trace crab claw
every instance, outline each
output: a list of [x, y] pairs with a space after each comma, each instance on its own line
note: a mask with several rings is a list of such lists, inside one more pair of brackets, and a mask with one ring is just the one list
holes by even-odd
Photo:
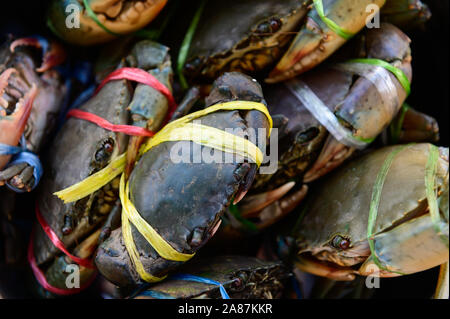
[[282, 58], [276, 66], [270, 73], [268, 77], [265, 81], [268, 83], [273, 83], [282, 81], [293, 77], [310, 69], [317, 64], [324, 54], [323, 47], [321, 43], [326, 36], [314, 20], [308, 17], [305, 26], [300, 31]]
[[[15, 111], [6, 119], [0, 118], [0, 143], [13, 146], [17, 145], [22, 135], [31, 112], [33, 102], [37, 94], [37, 87], [33, 84], [30, 90], [21, 98], [20, 98], [16, 104]], [[11, 155], [0, 155], [0, 170], [9, 162]], [[6, 72], [10, 75], [14, 72], [7, 70], [0, 76], [0, 88], [5, 87], [5, 81], [7, 82], [8, 75], [4, 76]]]
[[252, 216], [260, 211], [275, 201], [281, 198], [295, 186], [295, 182], [289, 182], [276, 189], [266, 192], [250, 196], [245, 197], [241, 203], [239, 209], [242, 217], [247, 218]]
[[16, 40], [11, 43], [10, 47], [10, 51], [13, 53], [17, 46], [31, 46], [43, 50], [43, 54], [42, 63], [40, 67], [35, 70], [38, 72], [44, 72], [62, 63], [66, 59], [66, 54], [62, 46], [55, 42], [50, 43], [46, 39], [39, 37], [31, 37], [27, 38], [21, 38]]
[[293, 182], [289, 182], [276, 189], [265, 193], [246, 197], [245, 198], [239, 207], [240, 215], [244, 218], [251, 218], [256, 227], [261, 230], [266, 228], [273, 224], [294, 210], [304, 198], [308, 191], [308, 186], [304, 185], [298, 190], [290, 191], [296, 184]]
[[351, 155], [352, 155], [355, 149], [347, 146], [339, 142], [331, 135], [329, 135], [319, 156], [310, 169], [304, 174], [303, 182], [308, 183], [313, 181], [333, 170], [333, 169], [337, 167], [346, 159]]

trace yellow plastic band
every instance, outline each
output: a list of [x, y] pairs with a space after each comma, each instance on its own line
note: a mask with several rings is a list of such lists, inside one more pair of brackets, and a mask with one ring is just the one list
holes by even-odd
[[250, 159], [259, 166], [262, 163], [263, 155], [261, 151], [257, 146], [246, 139], [213, 127], [192, 123], [188, 123], [180, 127], [175, 127], [168, 130], [163, 130], [147, 142], [142, 150], [142, 154], [146, 152], [157, 145], [169, 141], [190, 141], [225, 152], [237, 154]]
[[[262, 159], [262, 152], [251, 142], [242, 138], [215, 128], [196, 124], [190, 125], [189, 122], [195, 119], [214, 112], [222, 110], [257, 110], [265, 114], [269, 122], [269, 137], [272, 129], [273, 121], [265, 105], [261, 103], [245, 101], [232, 101], [213, 105], [203, 110], [189, 114], [168, 124], [150, 139], [141, 148], [139, 154], [142, 155], [151, 148], [165, 141], [186, 140], [185, 136], [190, 136], [194, 142], [227, 152], [235, 153], [251, 159], [260, 166]], [[66, 203], [74, 202], [94, 192], [110, 182], [124, 170], [126, 162], [126, 151], [110, 163], [107, 167], [88, 177], [82, 181], [58, 192], [53, 193]], [[195, 135], [190, 133], [189, 127], [196, 130], [202, 135]], [[224, 143], [217, 143], [217, 136], [221, 137], [219, 141]], [[178, 139], [174, 138], [178, 135]]]
[[[152, 275], [145, 271], [142, 263], [139, 258], [139, 254], [135, 245], [132, 235], [131, 227], [126, 213], [125, 212], [125, 205], [123, 205], [122, 214], [122, 234], [126, 248], [129, 254], [131, 260], [136, 270], [141, 278], [145, 281], [150, 283], [159, 281], [163, 280], [166, 276], [162, 277], [157, 277]], [[122, 203], [126, 203], [128, 196], [125, 195], [124, 186], [124, 175], [122, 174], [120, 185], [120, 196]]]
[[112, 181], [112, 180], [123, 172], [126, 164], [126, 152], [125, 152], [112, 161], [108, 166], [90, 176], [83, 180], [71, 186], [60, 191], [53, 193], [66, 203], [74, 202], [81, 199], [89, 195], [102, 187]]
[[232, 101], [230, 102], [220, 103], [216, 104], [204, 109], [187, 115], [166, 125], [162, 130], [165, 130], [173, 126], [180, 126], [193, 120], [200, 117], [213, 113], [217, 111], [226, 110], [256, 110], [262, 112], [267, 118], [269, 122], [269, 136], [270, 136], [273, 125], [272, 119], [265, 105], [261, 103], [257, 102], [245, 101]]
[[[177, 261], [187, 261], [195, 255], [191, 254], [180, 253], [171, 246], [142, 218], [129, 198], [129, 185], [128, 181], [125, 188], [125, 181], [124, 174], [122, 174], [120, 182], [120, 197], [123, 209], [122, 212], [122, 224], [126, 224], [130, 221], [156, 251], [160, 256], [168, 260]], [[133, 241], [133, 238], [124, 238], [126, 246], [129, 251], [134, 249], [129, 244], [129, 242]]]

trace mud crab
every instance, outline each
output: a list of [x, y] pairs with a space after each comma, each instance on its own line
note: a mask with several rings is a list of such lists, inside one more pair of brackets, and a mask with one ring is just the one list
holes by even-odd
[[[299, 204], [306, 194], [308, 186], [303, 184], [311, 182], [324, 175], [340, 165], [356, 151], [356, 145], [348, 146], [337, 140], [308, 108], [295, 86], [299, 79], [306, 84], [333, 113], [343, 127], [348, 128], [355, 139], [370, 141], [383, 132], [398, 114], [406, 95], [405, 90], [391, 73], [383, 81], [393, 81], [395, 89], [387, 94], [382, 92], [373, 75], [378, 71], [380, 76], [385, 70], [361, 72], [357, 74], [341, 68], [342, 64], [329, 63], [288, 82], [265, 86], [265, 93], [269, 110], [274, 120], [274, 127], [278, 128], [278, 162], [276, 172], [269, 174], [257, 174], [248, 195], [241, 201], [237, 208], [239, 215], [237, 221], [232, 211], [228, 216], [234, 228], [248, 229], [240, 222], [239, 217], [250, 219], [258, 229], [265, 228], [289, 213]], [[382, 24], [380, 29], [368, 30], [361, 39], [355, 39], [350, 48], [351, 53], [346, 52], [343, 56], [361, 56], [360, 47], [364, 48], [362, 56], [386, 60], [401, 69], [410, 80], [412, 73], [409, 40], [395, 25]], [[434, 142], [438, 131], [436, 121], [421, 113], [408, 108], [402, 116], [403, 121], [399, 133], [402, 139], [417, 142], [426, 140]], [[387, 101], [388, 94], [393, 96], [393, 103]]]
[[332, 174], [316, 187], [305, 207], [304, 217], [299, 216], [299, 224], [292, 234], [295, 239], [294, 249], [297, 253], [296, 266], [301, 270], [337, 280], [353, 280], [355, 275], [389, 277], [414, 273], [447, 263], [449, 258], [448, 211], [448, 148], [439, 148], [431, 144], [424, 143], [386, 147], [368, 154], [347, 164]]
[[[185, 76], [192, 81], [200, 81], [217, 77], [223, 71], [239, 71], [251, 74], [266, 74], [278, 62], [266, 81], [272, 83], [290, 78], [312, 68], [327, 58], [351, 37], [342, 37], [326, 22], [331, 20], [343, 30], [352, 35], [357, 33], [364, 27], [368, 17], [378, 12], [379, 8], [383, 6], [385, 0], [352, 1], [348, 0], [312, 1], [286, 1], [279, 3], [268, 1], [236, 1], [231, 4], [218, 1], [208, 1], [202, 15], [202, 20], [195, 33], [184, 69]], [[231, 21], [239, 21], [230, 32], [225, 26]], [[367, 5], [372, 5], [377, 10], [366, 12]], [[318, 7], [322, 9], [324, 18], [318, 15]], [[222, 12], [218, 16], [215, 12]]]
[[[36, 186], [41, 174], [37, 172], [40, 165], [38, 160], [24, 162], [23, 151], [38, 153], [51, 132], [62, 105], [62, 101], [66, 91], [61, 75], [53, 68], [64, 60], [65, 54], [61, 46], [54, 42], [50, 42], [41, 37], [31, 37], [33, 38], [10, 39], [4, 43], [0, 49], [0, 147], [17, 148], [17, 151], [0, 152], [0, 186], [6, 183], [12, 188], [19, 191], [29, 191]], [[13, 154], [17, 154], [12, 163], [7, 166]], [[35, 49], [41, 50], [42, 54], [38, 53]]]
[[[143, 265], [145, 276], [161, 278], [180, 265], [189, 258], [212, 237], [220, 225], [221, 221], [220, 217], [232, 201], [238, 202], [250, 187], [257, 169], [257, 164], [244, 162], [236, 158], [226, 163], [201, 159], [197, 162], [172, 161], [172, 151], [176, 145], [187, 148], [189, 159], [196, 154], [206, 154], [210, 151], [208, 146], [200, 145], [196, 152], [195, 143], [189, 140], [180, 142], [166, 142], [158, 145], [146, 152], [136, 164], [129, 180], [131, 202], [145, 221], [157, 230], [158, 236], [170, 244], [175, 255], [182, 255], [176, 262], [173, 257], [163, 258], [140, 232], [132, 225], [131, 234], [135, 242], [138, 260]], [[136, 263], [125, 246], [123, 224], [121, 229], [113, 231], [110, 237], [99, 247], [96, 257], [96, 265], [103, 276], [118, 286], [132, 286], [143, 282], [142, 276], [135, 268]], [[214, 82], [211, 92], [205, 101], [207, 110], [221, 103], [232, 101], [251, 101], [265, 104], [260, 85], [254, 79], [239, 73], [226, 73]], [[251, 128], [265, 128], [268, 135], [269, 123], [266, 115], [257, 110], [226, 110], [201, 116], [197, 119], [208, 126], [219, 129], [236, 128], [246, 135]], [[257, 138], [265, 140], [267, 136]], [[216, 149], [219, 155], [224, 153]], [[198, 176], [199, 169], [202, 173]]]
[[[265, 0], [236, 1], [226, 2], [217, 0], [207, 1], [201, 21], [195, 33], [188, 55], [187, 62], [184, 67], [184, 72], [187, 78], [191, 80], [195, 78], [206, 80], [213, 80], [223, 72], [230, 71], [238, 71], [246, 73], [252, 73], [263, 70], [270, 66], [280, 58], [283, 53], [282, 49], [292, 40], [296, 28], [307, 12], [308, 1], [296, 1], [291, 0], [280, 2]], [[227, 27], [231, 21], [238, 21], [231, 30]]]
[[[112, 228], [117, 227], [120, 222], [120, 204], [116, 202], [118, 195], [119, 179], [114, 180], [90, 195], [72, 203], [65, 204], [53, 193], [72, 185], [100, 170], [128, 149], [132, 155], [134, 149], [139, 147], [139, 140], [133, 136], [130, 141], [125, 134], [112, 132], [86, 121], [71, 116], [65, 123], [54, 139], [49, 151], [46, 155], [46, 173], [38, 193], [37, 207], [43, 219], [72, 254], [80, 258], [87, 259], [93, 254], [100, 239], [107, 237]], [[127, 124], [131, 121], [134, 125], [155, 129], [161, 126], [168, 110], [168, 99], [154, 88], [141, 84], [133, 86], [130, 81], [123, 79], [106, 83], [91, 99], [81, 106], [80, 110], [96, 114], [114, 124]], [[171, 65], [167, 47], [151, 41], [146, 40], [137, 43], [128, 55], [120, 62], [119, 67], [125, 66], [138, 68], [150, 73], [168, 88], [171, 89]], [[66, 289], [65, 281], [67, 274], [64, 267], [74, 262], [67, 256], [63, 255], [50, 239], [38, 223], [35, 228], [34, 243], [34, 253], [37, 266], [43, 270], [49, 284], [57, 288]], [[95, 269], [81, 266], [80, 270], [82, 284], [91, 277]], [[74, 138], [84, 143], [73, 143]]]
[[168, 0], [140, 0], [136, 1], [124, 0], [53, 0], [49, 6], [48, 13], [48, 23], [55, 34], [70, 43], [81, 45], [90, 45], [107, 42], [119, 36], [131, 33], [144, 27], [156, 17], [166, 4]]
[[[219, 256], [217, 257], [194, 260], [181, 269], [181, 272], [221, 283], [224, 288], [231, 299], [273, 299], [281, 297], [286, 280], [289, 276], [289, 272], [281, 262], [266, 262], [252, 257], [236, 256]], [[176, 274], [162, 282], [151, 286], [145, 290], [141, 288], [140, 292], [134, 293], [134, 299], [173, 299], [177, 298], [188, 299], [200, 299], [211, 298], [216, 299], [221, 298], [218, 286], [205, 283], [194, 282], [181, 279], [180, 275]]]

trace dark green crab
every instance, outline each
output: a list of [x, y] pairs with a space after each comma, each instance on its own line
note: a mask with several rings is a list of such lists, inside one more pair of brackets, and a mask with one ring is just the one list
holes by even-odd
[[[252, 257], [236, 256], [220, 256], [218, 257], [198, 259], [193, 261], [180, 269], [183, 274], [193, 275], [219, 282], [222, 284], [231, 299], [273, 299], [280, 298], [283, 292], [289, 273], [284, 265], [280, 262], [269, 262], [260, 260]], [[132, 297], [136, 299], [206, 299], [204, 298], [220, 299], [221, 297], [218, 286], [209, 284], [187, 281], [169, 277], [169, 278], [158, 284], [152, 285], [145, 290], [142, 290]]]
[[[256, 164], [243, 162], [236, 158], [229, 162], [208, 162], [202, 157], [200, 161], [173, 162], [172, 151], [176, 145], [186, 147], [190, 159], [194, 156], [198, 145], [198, 154], [211, 152], [209, 148], [190, 141], [181, 142], [166, 142], [158, 145], [146, 152], [137, 163], [130, 177], [130, 199], [139, 213], [177, 253], [192, 254], [198, 250], [214, 235], [221, 223], [221, 216], [232, 201], [237, 201], [246, 193], [252, 182], [257, 170]], [[134, 266], [124, 243], [122, 229], [118, 229], [99, 247], [96, 257], [96, 265], [103, 276], [118, 286], [132, 286], [143, 282]], [[219, 103], [231, 101], [251, 101], [265, 104], [261, 86], [253, 79], [240, 73], [234, 72], [224, 74], [215, 81], [210, 94], [206, 99], [206, 106], [212, 106]], [[269, 123], [265, 115], [256, 110], [217, 111], [198, 118], [205, 125], [224, 130], [228, 128], [241, 129], [243, 134], [254, 128], [265, 128], [268, 135]], [[145, 272], [159, 278], [172, 271], [184, 262], [164, 259], [132, 225], [132, 235]], [[267, 136], [257, 138], [266, 140]]]
[[[128, 136], [107, 130], [87, 121], [71, 117], [63, 126], [56, 136], [45, 157], [47, 175], [43, 179], [38, 195], [38, 207], [44, 219], [61, 240], [67, 249], [80, 258], [89, 258], [94, 253], [99, 239], [104, 239], [120, 220], [120, 205], [117, 206], [119, 179], [117, 178], [97, 191], [77, 201], [66, 204], [53, 194], [58, 191], [77, 183], [108, 165], [113, 160], [128, 149], [131, 153], [139, 147], [139, 143], [128, 143]], [[168, 110], [168, 102], [165, 96], [151, 87], [141, 84], [134, 86], [129, 80], [117, 80], [106, 83], [97, 94], [79, 108], [83, 110], [93, 113], [114, 124], [131, 124], [156, 130], [161, 126]], [[130, 53], [120, 62], [119, 67], [126, 66], [140, 68], [152, 74], [169, 89], [171, 89], [172, 71], [167, 47], [151, 41], [145, 40], [135, 44]], [[65, 281], [68, 275], [64, 268], [74, 262], [54, 246], [40, 225], [37, 223], [34, 239], [34, 251], [38, 267], [42, 268], [49, 283], [58, 288], [66, 289]], [[87, 281], [95, 270], [80, 266], [81, 284]]]

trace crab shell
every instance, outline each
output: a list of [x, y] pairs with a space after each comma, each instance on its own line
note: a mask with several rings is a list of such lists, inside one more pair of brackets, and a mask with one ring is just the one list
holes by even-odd
[[[127, 149], [129, 139], [126, 135], [104, 129], [90, 122], [71, 117], [67, 120], [53, 141], [46, 156], [46, 172], [38, 196], [38, 205], [42, 216], [68, 249], [76, 255], [76, 251], [81, 251], [89, 256], [93, 253], [97, 245], [101, 227], [114, 207], [118, 197], [119, 177], [97, 191], [75, 202], [66, 204], [53, 194], [77, 183], [103, 168]], [[133, 92], [129, 80], [115, 80], [105, 84], [101, 90], [83, 105], [79, 109], [95, 114], [114, 124], [129, 124], [135, 114], [139, 119], [151, 117], [155, 123], [161, 123], [168, 109], [166, 98], [158, 91], [146, 85], [137, 84]], [[119, 67], [127, 60], [128, 65], [146, 70], [171, 89], [171, 70], [167, 47], [151, 41], [144, 40], [135, 44], [130, 53], [121, 63]], [[43, 231], [41, 225], [36, 225], [34, 250], [38, 266], [48, 266], [45, 274], [50, 285], [65, 289], [65, 265], [72, 262], [69, 258], [61, 254]], [[87, 274], [83, 273], [81, 280], [88, 279], [91, 271], [83, 267]]]
[[[198, 162], [191, 156], [201, 154], [210, 154], [211, 148], [188, 141], [162, 143], [146, 152], [137, 163], [130, 177], [130, 198], [141, 216], [174, 248], [180, 252], [192, 254], [202, 247], [214, 234], [220, 223], [220, 218], [234, 196], [238, 197], [242, 187], [251, 183], [256, 172], [256, 164], [243, 162], [241, 158], [235, 157], [231, 163], [206, 162], [203, 158]], [[118, 286], [129, 286], [139, 284], [141, 280], [132, 263], [122, 239], [121, 229], [117, 229], [99, 248], [96, 257], [96, 265], [103, 276]], [[207, 107], [223, 101], [246, 100], [265, 103], [261, 88], [257, 82], [248, 76], [238, 73], [226, 73], [215, 81], [210, 95], [206, 100]], [[220, 111], [198, 118], [202, 124], [220, 129], [237, 128], [247, 132], [251, 128], [268, 128], [267, 117], [258, 111]], [[132, 225], [132, 234], [142, 262], [146, 271], [156, 277], [161, 277], [182, 264], [182, 262], [170, 261], [161, 257], [136, 229]], [[171, 154], [177, 145], [189, 152], [191, 160], [187, 162], [172, 161]], [[223, 152], [215, 150], [222, 156]]]
[[[284, 283], [290, 274], [281, 262], [269, 262], [246, 256], [235, 256], [234, 255], [199, 259], [193, 260], [180, 270], [183, 273], [202, 277], [220, 282], [225, 288], [231, 299], [270, 299], [280, 297], [284, 287]], [[212, 298], [217, 299], [221, 298], [218, 287], [214, 285], [173, 279], [169, 279], [151, 286], [148, 290], [154, 294], [155, 292], [162, 298], [172, 299], [176, 298], [185, 299], [191, 299]], [[153, 299], [149, 293], [145, 291], [141, 291], [134, 299]]]
[[[167, 0], [145, 0], [139, 1], [117, 0], [88, 0], [90, 6], [103, 26], [117, 35], [112, 34], [106, 31], [93, 20], [87, 13], [82, 1], [72, 0], [53, 0], [49, 7], [48, 14], [49, 22], [52, 26], [56, 34], [64, 40], [70, 43], [80, 45], [92, 45], [107, 42], [117, 38], [118, 35], [124, 35], [129, 34], [142, 28], [154, 19], [166, 5]], [[72, 25], [79, 19], [79, 26]]]
[[[418, 272], [446, 263], [449, 257], [448, 244], [448, 148], [440, 148], [434, 189], [438, 197], [437, 201], [440, 212], [440, 234], [436, 230], [429, 213], [425, 187], [426, 166], [431, 144], [410, 144], [395, 156], [383, 185], [373, 236], [374, 242], [374, 251], [384, 269], [377, 269], [367, 241], [367, 230], [369, 211], [374, 183], [386, 158], [397, 146], [386, 147], [373, 152], [351, 162], [337, 170], [321, 183], [317, 185], [306, 206], [306, 214], [295, 233], [298, 255], [297, 267], [304, 271], [338, 280], [353, 280], [356, 274], [389, 277]], [[340, 245], [342, 239], [346, 240], [345, 245]]]
[[[79, 182], [107, 164], [107, 162], [97, 163], [95, 156], [101, 153], [106, 142], [113, 145], [112, 158], [121, 154], [127, 148], [127, 137], [120, 133], [111, 132], [89, 122], [74, 118], [69, 118], [55, 137], [45, 157], [45, 169], [46, 173], [42, 179], [37, 198], [40, 212], [50, 227], [68, 248], [78, 243], [107, 217], [103, 214], [98, 214], [99, 206], [97, 199], [99, 191], [74, 203], [64, 204], [54, 193]], [[128, 113], [126, 108], [131, 98], [125, 79], [108, 83], [92, 98], [82, 106], [81, 110], [90, 112], [99, 116], [114, 124], [128, 124]], [[34, 251], [38, 265], [42, 265], [51, 261], [59, 252], [38, 224], [37, 223], [34, 241]], [[63, 235], [62, 229], [65, 225], [65, 216], [71, 216], [73, 229], [70, 234]], [[65, 289], [64, 281], [51, 283]]]
[[[288, 44], [293, 37], [293, 32], [307, 11], [308, 1], [287, 0], [281, 2], [266, 0], [248, 0], [244, 1], [234, 0], [230, 1], [210, 0], [206, 4], [199, 24], [193, 38], [187, 60], [183, 71], [188, 79], [195, 80], [204, 80], [211, 81], [224, 72], [237, 71], [249, 74], [254, 74], [267, 68], [279, 59], [283, 53], [282, 49]], [[276, 23], [275, 28], [270, 27], [270, 23]], [[261, 30], [262, 25], [267, 27]]]

